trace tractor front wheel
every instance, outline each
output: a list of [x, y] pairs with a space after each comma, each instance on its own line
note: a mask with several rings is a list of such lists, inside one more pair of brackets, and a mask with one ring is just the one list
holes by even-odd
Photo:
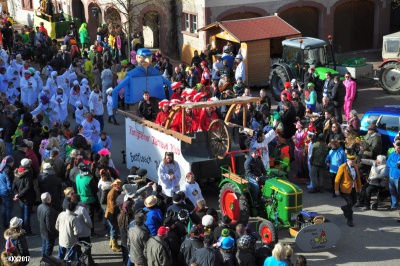
[[248, 201], [245, 195], [241, 194], [238, 190], [233, 184], [229, 183], [225, 183], [221, 188], [219, 198], [222, 215], [226, 215], [232, 220], [231, 224], [235, 225], [241, 223], [245, 225], [247, 224], [250, 216], [250, 212], [249, 205]]
[[279, 66], [276, 67], [276, 68], [271, 71], [270, 78], [270, 88], [272, 96], [274, 97], [276, 101], [280, 101], [280, 95], [281, 93], [284, 89], [284, 83], [288, 81], [290, 81], [288, 75], [283, 67]]
[[259, 228], [258, 230], [261, 237], [262, 243], [268, 243], [272, 241], [274, 241], [276, 244], [278, 240], [278, 233], [272, 222], [263, 219], [259, 226]]
[[381, 86], [387, 93], [392, 94], [400, 94], [400, 62], [389, 62], [382, 66], [380, 71], [379, 74], [379, 79]]

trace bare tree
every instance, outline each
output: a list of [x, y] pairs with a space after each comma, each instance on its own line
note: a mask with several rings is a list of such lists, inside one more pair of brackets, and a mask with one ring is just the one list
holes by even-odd
[[[187, 0], [111, 0], [103, 6], [107, 6], [112, 7], [119, 12], [113, 13], [107, 15], [107, 24], [120, 24], [127, 37], [128, 47], [129, 54], [131, 50], [131, 39], [132, 35], [139, 25], [140, 12], [146, 5], [155, 4], [159, 6], [170, 16], [172, 25], [167, 31], [167, 38], [168, 48], [166, 52], [171, 56], [179, 56], [178, 41], [178, 16], [177, 12], [179, 4]], [[153, 26], [156, 28], [160, 28], [160, 23], [166, 23], [158, 17], [157, 12], [150, 12], [146, 14], [146, 19], [153, 22]], [[124, 22], [120, 21], [120, 16], [124, 18]]]

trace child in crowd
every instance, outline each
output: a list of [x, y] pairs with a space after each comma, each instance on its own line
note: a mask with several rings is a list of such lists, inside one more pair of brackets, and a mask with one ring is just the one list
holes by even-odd
[[186, 175], [186, 181], [183, 186], [181, 190], [181, 191], [185, 192], [185, 194], [193, 204], [196, 204], [198, 200], [203, 198], [201, 190], [198, 184], [195, 180], [195, 177], [193, 173], [192, 172], [188, 172]]

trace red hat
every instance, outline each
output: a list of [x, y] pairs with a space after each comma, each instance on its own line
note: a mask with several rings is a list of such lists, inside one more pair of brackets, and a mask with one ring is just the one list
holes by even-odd
[[291, 87], [291, 83], [289, 82], [285, 82], [284, 84], [284, 88], [290, 88]]
[[181, 87], [182, 83], [181, 85], [181, 82], [175, 82], [171, 84], [171, 89], [174, 90]]
[[158, 235], [163, 235], [167, 234], [170, 230], [169, 228], [165, 226], [161, 226], [161, 228], [160, 226], [157, 232]]
[[201, 64], [201, 66], [207, 66], [207, 62], [206, 61], [202, 61]]
[[186, 89], [182, 92], [181, 96], [184, 97], [191, 96], [193, 97], [197, 92], [196, 90], [192, 89]]
[[160, 108], [161, 108], [166, 105], [167, 106], [169, 106], [170, 102], [168, 100], [164, 99], [165, 100], [160, 101], [158, 105], [159, 107]]
[[175, 105], [183, 103], [178, 99], [172, 99], [169, 104], [169, 106], [175, 106]]
[[196, 102], [200, 101], [202, 98], [207, 97], [207, 93], [203, 92], [198, 92], [200, 93], [195, 94], [193, 98], [193, 101]]

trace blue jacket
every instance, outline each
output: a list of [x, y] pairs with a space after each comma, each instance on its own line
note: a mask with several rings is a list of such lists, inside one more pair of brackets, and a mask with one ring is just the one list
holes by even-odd
[[337, 173], [340, 165], [344, 164], [346, 161], [346, 155], [342, 147], [340, 145], [339, 148], [334, 150], [332, 148], [330, 151], [327, 156], [325, 160], [325, 163], [330, 163], [329, 171], [332, 173]]
[[399, 179], [400, 177], [400, 169], [396, 167], [396, 164], [400, 163], [400, 154], [395, 152], [393, 152], [389, 157], [387, 161], [387, 165], [389, 168], [389, 176], [390, 178]]
[[9, 196], [13, 195], [13, 192], [11, 187], [11, 183], [8, 175], [8, 171], [12, 172], [11, 168], [7, 166], [0, 172], [0, 195], [3, 196]]
[[157, 235], [157, 231], [162, 224], [163, 218], [161, 211], [158, 209], [153, 208], [153, 209], [144, 208], [145, 211], [148, 211], [146, 215], [147, 215], [147, 220], [146, 218], [145, 224], [148, 228], [151, 236], [155, 236]]
[[[163, 85], [164, 84], [170, 88], [171, 82], [161, 75], [161, 73], [153, 67], [149, 66], [147, 70], [140, 66], [137, 67], [128, 72], [123, 80], [114, 88], [112, 96], [113, 98], [113, 108], [118, 108], [118, 103], [119, 91], [123, 88], [125, 88], [124, 94], [125, 96], [124, 101], [128, 104], [133, 104], [138, 102], [142, 99], [142, 95], [143, 91], [147, 90], [151, 97], [155, 97], [161, 99], [165, 99], [165, 93]], [[172, 93], [171, 89], [169, 89], [169, 95], [173, 94]]]

